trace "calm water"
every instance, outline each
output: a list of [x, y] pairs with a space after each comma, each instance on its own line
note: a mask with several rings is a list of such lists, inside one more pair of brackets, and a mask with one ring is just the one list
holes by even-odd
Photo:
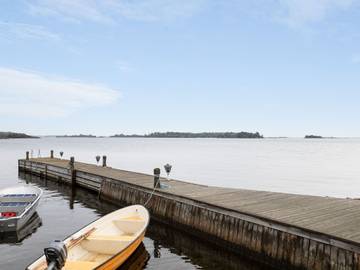
[[[39, 153], [44, 156], [51, 150], [64, 151], [66, 159], [73, 154], [77, 160], [95, 163], [95, 155], [108, 155], [108, 166], [150, 173], [154, 167], [159, 167], [168, 162], [174, 165], [172, 177], [204, 184], [297, 193], [345, 197], [360, 197], [360, 168], [359, 164], [360, 148], [360, 139], [301, 140], [297, 139], [233, 140], [199, 139], [107, 139], [45, 138], [36, 140], [0, 140], [0, 188], [19, 183], [41, 186], [45, 191], [37, 215], [24, 231], [12, 235], [0, 236], [0, 269], [13, 270], [23, 269], [27, 264], [39, 256], [45, 246], [54, 239], [62, 239], [90, 222], [107, 213], [113, 211], [116, 207], [98, 200], [96, 195], [78, 188], [74, 195], [68, 187], [28, 176], [18, 176], [17, 167], [17, 159], [24, 156], [25, 151], [32, 149], [35, 157]], [[124, 269], [250, 269], [254, 270], [267, 269], [255, 263], [198, 240], [186, 234], [157, 223], [152, 222], [143, 245]], [[22, 238], [33, 232], [19, 243], [11, 243]]]

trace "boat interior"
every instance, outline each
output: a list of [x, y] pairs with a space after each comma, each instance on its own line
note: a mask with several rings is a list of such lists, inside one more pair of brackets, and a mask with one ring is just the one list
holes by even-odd
[[25, 210], [27, 206], [35, 201], [37, 197], [37, 194], [3, 194], [1, 195], [0, 196], [0, 219], [2, 218], [6, 218], [20, 216]]
[[147, 219], [135, 213], [130, 215], [114, 217], [112, 219], [104, 220], [101, 224], [96, 224], [95, 229], [80, 242], [68, 250], [69, 252], [65, 267], [66, 270], [72, 270], [93, 269], [122, 251], [130, 245], [142, 232], [147, 224]]

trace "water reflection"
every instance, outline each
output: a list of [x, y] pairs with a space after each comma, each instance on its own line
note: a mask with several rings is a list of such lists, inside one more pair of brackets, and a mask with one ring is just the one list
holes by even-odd
[[146, 249], [143, 243], [141, 243], [137, 249], [121, 267], [116, 270], [139, 270], [144, 269], [148, 262], [150, 258], [150, 255]]
[[0, 244], [21, 244], [22, 241], [27, 238], [37, 231], [38, 228], [42, 225], [42, 221], [37, 212], [30, 218], [30, 219], [26, 224], [26, 225], [19, 230], [17, 231], [5, 232], [1, 232], [0, 235]]
[[[205, 269], [250, 270], [254, 270], [271, 269], [267, 267], [238, 255], [224, 250], [220, 248], [196, 238], [191, 235], [175, 229], [154, 220], [151, 220], [144, 242], [128, 262], [119, 269], [132, 269], [130, 270], [151, 269], [165, 270], [172, 269]], [[19, 173], [19, 177], [28, 183], [34, 184], [41, 187], [45, 190], [49, 197], [53, 196], [58, 200], [60, 195], [62, 200], [67, 201], [70, 209], [76, 213], [77, 209], [84, 207], [88, 209], [92, 209], [98, 216], [102, 216], [119, 208], [120, 207], [103, 201], [98, 199], [98, 194], [81, 188], [73, 189], [69, 186], [52, 181], [47, 181], [38, 177], [23, 173]], [[80, 228], [73, 228], [73, 232]], [[51, 204], [51, 200], [45, 203]]]

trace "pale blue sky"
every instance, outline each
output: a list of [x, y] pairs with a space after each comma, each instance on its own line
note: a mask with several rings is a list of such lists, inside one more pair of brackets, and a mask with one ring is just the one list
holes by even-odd
[[0, 130], [22, 131], [34, 134], [60, 134], [91, 133], [99, 135], [108, 135], [116, 133], [145, 133], [156, 131], [258, 131], [266, 136], [301, 136], [311, 133], [329, 136], [360, 136], [360, 31], [360, 0], [228, 0], [62, 0], [12, 1], [0, 0]]

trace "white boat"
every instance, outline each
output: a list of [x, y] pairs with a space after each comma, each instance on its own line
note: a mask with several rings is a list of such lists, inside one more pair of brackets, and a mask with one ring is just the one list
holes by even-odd
[[17, 244], [21, 243], [24, 239], [28, 238], [37, 231], [37, 230], [41, 225], [42, 227], [42, 221], [40, 217], [36, 211], [35, 213], [25, 225], [20, 230], [14, 231], [0, 232], [0, 244]]
[[54, 270], [114, 270], [123, 265], [126, 261], [137, 249], [142, 243], [150, 218], [149, 214], [146, 208], [140, 205], [133, 205], [116, 211], [109, 214], [88, 225], [63, 241], [56, 241], [52, 243], [50, 247], [44, 250], [45, 255], [41, 257], [25, 269], [29, 270]]
[[31, 217], [35, 214], [40, 198], [43, 193], [41, 189], [36, 187], [30, 186], [15, 186], [17, 187], [6, 188], [0, 190], [0, 232], [15, 231], [20, 229], [25, 226]]

